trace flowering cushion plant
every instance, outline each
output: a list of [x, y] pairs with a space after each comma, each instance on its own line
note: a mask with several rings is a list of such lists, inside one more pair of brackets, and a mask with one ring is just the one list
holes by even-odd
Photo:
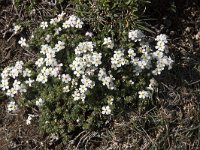
[[[162, 34], [158, 35], [153, 42], [141, 31], [136, 29], [127, 32], [122, 42], [114, 38], [108, 37], [101, 38], [90, 32], [85, 32], [83, 20], [74, 15], [67, 17], [64, 12], [47, 22], [42, 22], [31, 38], [27, 43], [25, 38], [21, 38], [19, 43], [22, 47], [38, 51], [38, 57], [28, 69], [21, 60], [16, 62], [15, 66], [6, 67], [1, 74], [1, 82], [0, 87], [7, 95], [13, 98], [20, 94], [25, 103], [30, 107], [36, 107], [39, 112], [40, 125], [43, 130], [48, 133], [57, 133], [64, 138], [69, 137], [74, 130], [91, 129], [103, 126], [108, 118], [113, 117], [130, 109], [136, 108], [147, 99], [151, 98], [152, 93], [156, 85], [154, 77], [160, 74], [166, 68], [171, 69], [173, 61], [169, 55], [168, 57], [167, 39], [166, 35]], [[15, 111], [17, 107], [13, 101], [8, 105], [8, 111]], [[34, 115], [29, 114], [27, 124], [30, 124], [31, 119]]]

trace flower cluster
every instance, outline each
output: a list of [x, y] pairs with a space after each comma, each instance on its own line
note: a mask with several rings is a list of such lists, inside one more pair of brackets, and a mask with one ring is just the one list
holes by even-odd
[[167, 65], [169, 70], [170, 69], [172, 68], [173, 59], [172, 61], [171, 57], [167, 57], [165, 54], [169, 51], [168, 50], [166, 45], [168, 41], [167, 42], [167, 38], [166, 35], [162, 34], [161, 34], [157, 36], [155, 40], [157, 41], [157, 44], [155, 48], [156, 49], [158, 50], [156, 51], [152, 54], [155, 59], [157, 60], [156, 64], [156, 68], [157, 69], [153, 70], [153, 74], [155, 75], [159, 75], [164, 70]]
[[7, 108], [8, 112], [15, 112], [17, 110], [17, 106], [14, 101], [12, 101], [8, 103]]
[[[135, 75], [139, 75], [144, 69], [152, 69], [152, 73], [153, 75], [157, 75], [161, 73], [165, 68], [167, 65], [170, 70], [173, 60], [165, 54], [168, 52], [166, 44], [167, 43], [167, 39], [166, 35], [162, 34], [157, 36], [155, 40], [157, 41], [157, 45], [155, 47], [156, 51], [152, 48], [150, 47], [150, 43], [144, 40], [144, 34], [139, 30], [133, 30], [129, 32], [129, 38], [135, 42], [139, 41], [140, 46], [138, 50], [138, 54], [139, 52], [141, 56], [139, 57], [137, 57], [136, 53], [131, 49], [129, 49], [128, 54], [130, 55], [127, 55], [131, 58], [131, 62], [135, 68], [134, 71], [137, 74]], [[157, 64], [156, 65], [155, 69], [153, 69], [155, 65], [153, 64]]]
[[[86, 93], [88, 90], [93, 88], [95, 84], [95, 82], [90, 79], [90, 78], [98, 68], [98, 67], [102, 62], [101, 63], [102, 54], [94, 51], [95, 44], [94, 44], [91, 42], [81, 42], [83, 43], [79, 43], [79, 44], [75, 49], [75, 54], [76, 56], [70, 67], [73, 71], [74, 75], [78, 78], [81, 78], [81, 83], [82, 83], [74, 92], [72, 96], [73, 96], [74, 100], [80, 100], [84, 101], [86, 97]], [[77, 85], [76, 81], [75, 83], [73, 83], [73, 84]], [[73, 80], [75, 81], [77, 80]]]
[[70, 27], [81, 28], [82, 28], [83, 24], [83, 22], [81, 21], [82, 20], [77, 17], [73, 15], [71, 16], [70, 16], [68, 20], [67, 20], [63, 23], [62, 27], [66, 29]]
[[102, 84], [107, 86], [107, 88], [111, 90], [115, 89], [114, 82], [113, 82], [115, 79], [110, 73], [109, 77], [106, 72], [106, 69], [104, 68], [100, 68], [98, 75], [98, 79], [103, 82], [102, 83]]
[[[48, 77], [55, 77], [60, 78], [61, 76], [61, 68], [63, 65], [62, 63], [58, 63], [57, 59], [56, 58], [56, 54], [65, 49], [65, 42], [61, 41], [59, 41], [54, 45], [56, 46], [52, 47], [48, 44], [47, 44], [41, 45], [41, 48], [40, 53], [43, 54], [43, 57], [40, 57], [35, 63], [35, 64], [39, 69], [40, 67], [40, 72], [38, 73], [36, 81], [40, 82], [44, 84], [48, 81]], [[70, 27], [78, 28], [82, 28], [83, 22], [77, 17], [73, 15], [69, 17], [69, 19], [64, 22], [62, 26], [65, 30], [66, 29]], [[55, 18], [51, 19], [50, 24], [56, 25], [59, 22], [64, 20], [65, 13], [62, 12], [62, 13], [58, 15]], [[47, 27], [48, 27], [48, 22], [42, 22], [40, 26], [41, 27], [44, 29]], [[63, 29], [60, 27], [56, 28], [55, 27], [56, 34], [60, 34], [58, 33]], [[51, 37], [50, 35], [44, 39], [47, 41], [48, 42]], [[86, 45], [85, 49], [89, 49], [89, 46], [94, 46], [86, 44], [84, 45]], [[77, 54], [78, 52], [78, 47], [77, 49]], [[95, 58], [95, 54], [94, 52], [94, 56]], [[81, 54], [80, 52], [79, 56]]]
[[42, 107], [44, 103], [44, 99], [43, 101], [40, 97], [36, 102], [36, 106], [41, 107]]
[[114, 45], [114, 44], [110, 37], [106, 37], [108, 38], [104, 38], [103, 46], [104, 45], [108, 46], [106, 47], [112, 49], [113, 49]]
[[114, 51], [114, 54], [112, 58], [111, 59], [111, 68], [115, 69], [116, 71], [116, 69], [121, 67], [126, 64], [127, 64], [127, 61], [124, 57], [124, 52], [121, 50], [116, 50], [118, 51]]
[[39, 58], [35, 63], [36, 66], [40, 68], [41, 68], [41, 70], [37, 77], [36, 81], [43, 83], [43, 84], [47, 82], [49, 76], [54, 77], [59, 77], [59, 75], [61, 68], [63, 64], [61, 63], [59, 64], [56, 59], [56, 53], [57, 53], [65, 48], [65, 43], [61, 41], [58, 41], [53, 48], [47, 44], [41, 45], [41, 49], [40, 53], [43, 54], [43, 57]]
[[[129, 39], [127, 42], [133, 42], [130, 44], [124, 45], [120, 45], [120, 42], [114, 43], [115, 39], [111, 39], [111, 37], [106, 37], [98, 40], [92, 33], [88, 32], [82, 37], [70, 39], [64, 39], [67, 34], [73, 32], [79, 32], [77, 29], [83, 28], [83, 23], [80, 18], [73, 15], [66, 19], [65, 13], [62, 12], [49, 22], [42, 22], [39, 29], [44, 30], [48, 29], [48, 33], [43, 37], [44, 43], [40, 45], [40, 49], [37, 60], [34, 63], [34, 72], [27, 68], [25, 68], [22, 61], [18, 61], [14, 66], [5, 68], [1, 74], [1, 82], [0, 87], [8, 96], [13, 97], [18, 93], [22, 93], [26, 92], [28, 87], [34, 88], [34, 85], [51, 86], [58, 86], [59, 94], [63, 94], [62, 98], [73, 105], [79, 104], [95, 111], [104, 115], [110, 115], [114, 109], [118, 108], [116, 103], [120, 103], [121, 98], [126, 98], [131, 101], [136, 96], [141, 99], [146, 99], [150, 97], [156, 86], [156, 82], [152, 80], [152, 76], [159, 75], [166, 67], [171, 68], [173, 61], [168, 55], [167, 40], [166, 35], [162, 34], [159, 35], [155, 38], [156, 46], [151, 43], [141, 30], [131, 30], [127, 35]], [[50, 98], [43, 96], [45, 92], [43, 94], [39, 94], [35, 99], [35, 105], [41, 110], [46, 107], [47, 101], [51, 104], [52, 93], [50, 92], [46, 92], [51, 94]], [[149, 84], [137, 84], [137, 80], [140, 76], [149, 78]], [[22, 47], [29, 48], [25, 38], [21, 38], [19, 43]], [[14, 111], [16, 108], [15, 102], [11, 102], [8, 107], [8, 111]], [[98, 97], [98, 102], [90, 106], [90, 101], [95, 99], [90, 95], [94, 95]], [[34, 115], [29, 115], [26, 121], [29, 125]], [[135, 89], [130, 92], [130, 96], [126, 96], [126, 91], [129, 91], [129, 88]], [[119, 91], [123, 91], [125, 94], [121, 96]], [[105, 92], [105, 94], [99, 93], [97, 92]], [[93, 106], [97, 104], [99, 106]]]
[[55, 25], [64, 19], [64, 18], [66, 14], [67, 13], [62, 12], [62, 13], [57, 15], [57, 17], [53, 18], [50, 20], [50, 24]]
[[94, 81], [93, 81], [87, 77], [86, 76], [82, 76], [81, 83], [81, 84], [78, 89], [75, 89], [74, 93], [72, 95], [75, 101], [80, 100], [82, 100], [84, 103], [86, 96], [86, 91], [87, 93], [88, 89], [92, 89], [95, 85]]
[[[30, 78], [31, 76], [31, 70], [28, 69], [23, 67], [24, 63], [21, 61], [17, 61], [15, 65], [10, 67], [7, 67], [2, 71], [1, 76], [1, 82], [0, 86], [3, 91], [5, 91], [7, 96], [14, 97], [18, 92], [23, 93], [27, 91], [26, 88], [27, 86], [31, 86], [34, 80]], [[20, 81], [23, 78], [24, 83]]]
[[128, 35], [128, 37], [132, 40], [136, 42], [139, 41], [141, 41], [145, 36], [141, 30], [131, 30]]

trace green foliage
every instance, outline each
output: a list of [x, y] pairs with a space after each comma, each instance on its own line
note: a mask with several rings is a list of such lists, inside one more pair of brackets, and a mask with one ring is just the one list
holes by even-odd
[[150, 1], [146, 0], [119, 0], [115, 1], [107, 0], [87, 0], [89, 1], [81, 0], [75, 0], [71, 2], [74, 6], [76, 14], [82, 18], [88, 23], [90, 30], [92, 30], [97, 33], [99, 32], [103, 33], [98, 36], [102, 37], [106, 36], [110, 36], [113, 38], [118, 40], [122, 38], [123, 36], [123, 32], [132, 29], [136, 27], [138, 28], [139, 26], [144, 27], [140, 18], [143, 17], [141, 12], [144, 10], [145, 6]]

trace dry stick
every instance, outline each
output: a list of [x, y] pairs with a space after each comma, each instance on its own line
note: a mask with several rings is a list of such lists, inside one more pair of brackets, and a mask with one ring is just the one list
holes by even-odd
[[[11, 19], [7, 26], [7, 28], [2, 29], [4, 30], [3, 37], [4, 39], [6, 35], [6, 34], [11, 31], [9, 29], [10, 24], [12, 21], [12, 19]], [[6, 18], [5, 19], [6, 21]]]
[[[23, 12], [22, 14], [22, 11], [25, 10], [25, 6], [23, 4], [20, 10], [20, 14], [18, 15], [22, 16]], [[24, 17], [24, 16], [23, 15], [23, 17]]]
[[17, 8], [14, 2], [12, 6], [14, 8], [16, 13], [18, 16], [19, 18], [19, 13]]
[[80, 136], [86, 132], [87, 131], [83, 131], [77, 135], [73, 140], [74, 141], [76, 141]]
[[78, 150], [78, 148], [82, 142], [85, 137], [87, 137], [88, 133], [89, 134], [91, 133], [89, 132], [87, 133], [81, 137], [76, 147], [76, 150]]
[[155, 140], [154, 142], [145, 130], [143, 130], [145, 129], [141, 127], [141, 128], [143, 131], [147, 136], [153, 145], [156, 147]]
[[[191, 128], [185, 130], [187, 131], [183, 131], [183, 133], [193, 130], [198, 129], [200, 126], [199, 124], [198, 126]], [[183, 129], [182, 128], [182, 130], [183, 130]]]
[[85, 146], [85, 150], [87, 150], [88, 143], [91, 139], [97, 135], [97, 132], [95, 132], [91, 133], [91, 134], [87, 140]]
[[11, 38], [15, 35], [17, 34], [13, 33], [12, 34], [7, 41], [8, 42], [9, 42]]
[[82, 143], [86, 143], [85, 142], [92, 133], [93, 132], [89, 132], [89, 135], [85, 137], [82, 141]]
[[[75, 141], [83, 134], [87, 131], [83, 131], [80, 133], [72, 140], [70, 141], [73, 145], [74, 141]], [[67, 149], [69, 149], [69, 146], [72, 146], [69, 144]]]
[[44, 11], [45, 16], [51, 16], [52, 14], [48, 11]]
[[87, 133], [81, 137], [81, 138], [78, 143], [76, 147], [76, 150], [78, 150], [78, 148], [85, 137], [88, 137], [86, 136], [90, 134], [90, 132], [89, 132]]
[[27, 50], [23, 48], [23, 50], [30, 54], [30, 55], [35, 56], [34, 54]]
[[191, 83], [189, 83], [185, 80], [183, 81], [185, 81], [187, 85], [192, 86], [190, 85], [196, 84], [200, 82], [200, 80], [195, 81]]
[[85, 145], [84, 147], [86, 150], [87, 144], [86, 146], [87, 141], [92, 134], [93, 133], [88, 133], [90, 134], [86, 136], [82, 141], [82, 143], [86, 144]]
[[85, 150], [89, 141], [93, 136], [94, 133], [92, 131], [87, 137], [83, 139], [83, 143], [85, 143]]
[[40, 10], [41, 10], [41, 8], [37, 8], [37, 12], [38, 11], [40, 15], [39, 15], [42, 20], [43, 20], [43, 16]]

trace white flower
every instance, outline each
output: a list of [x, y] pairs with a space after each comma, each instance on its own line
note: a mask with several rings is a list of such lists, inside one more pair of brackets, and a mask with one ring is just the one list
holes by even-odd
[[81, 91], [79, 92], [83, 94], [87, 91], [87, 87], [84, 85], [80, 85], [79, 91]]
[[77, 101], [81, 99], [81, 94], [79, 90], [77, 88], [72, 95], [72, 96], [75, 102], [76, 101]]
[[46, 66], [50, 66], [54, 67], [58, 65], [58, 63], [56, 59], [56, 58], [51, 57], [47, 57], [46, 59], [45, 57]]
[[1, 74], [2, 79], [7, 80], [9, 76], [10, 72], [12, 69], [12, 67], [8, 67], [4, 68], [4, 69]]
[[21, 84], [21, 88], [19, 90], [20, 93], [24, 93], [27, 92], [26, 86], [23, 84]]
[[111, 39], [111, 37], [107, 37], [109, 38], [104, 38], [104, 42], [103, 45], [106, 45], [112, 42]]
[[83, 24], [83, 22], [79, 19], [77, 19], [77, 21], [75, 25], [76, 28], [82, 28]]
[[156, 46], [155, 47], [156, 49], [160, 51], [164, 51], [166, 47], [165, 43], [161, 41], [158, 41]]
[[134, 81], [133, 80], [129, 80], [129, 83], [132, 85], [134, 85]]
[[28, 115], [28, 119], [27, 117], [26, 123], [27, 125], [31, 124], [31, 121], [34, 116], [35, 115], [29, 114]]
[[68, 74], [62, 74], [62, 81], [67, 84], [68, 83], [71, 81], [71, 76]]
[[175, 62], [170, 58], [172, 57], [166, 57], [166, 62], [167, 60], [166, 65], [168, 65], [168, 70], [172, 69], [172, 64]]
[[98, 78], [101, 82], [102, 80], [102, 84], [107, 86], [108, 89], [113, 90], [115, 88], [114, 85], [113, 81], [116, 79], [111, 75], [109, 76], [106, 75], [105, 70], [106, 69], [100, 69], [99, 73], [98, 74]]
[[6, 89], [9, 89], [9, 84], [8, 80], [2, 80], [0, 86], [4, 92]]
[[14, 97], [14, 96], [17, 92], [18, 91], [14, 88], [10, 88], [12, 89], [8, 89], [6, 93], [7, 96]]
[[42, 107], [44, 103], [44, 99], [43, 101], [40, 97], [36, 102], [36, 106], [41, 107]]
[[139, 98], [144, 99], [149, 97], [149, 92], [147, 91], [141, 90], [143, 91], [140, 91], [138, 92], [139, 96]]
[[27, 68], [23, 71], [23, 77], [30, 77], [31, 75], [31, 70]]
[[77, 17], [73, 15], [71, 15], [68, 20], [67, 20], [63, 23], [62, 27], [66, 29], [66, 28], [73, 27], [78, 28], [82, 28], [83, 24], [83, 22]]
[[46, 22], [41, 22], [40, 27], [44, 29], [48, 27], [48, 23]]
[[66, 13], [65, 12], [61, 12], [63, 13], [57, 15], [57, 18], [58, 22], [62, 21]]
[[31, 87], [33, 82], [35, 81], [33, 80], [29, 78], [29, 79], [25, 81], [26, 84], [30, 87]]
[[162, 34], [158, 35], [155, 39], [156, 41], [160, 41], [164, 43], [165, 43], [169, 42], [167, 40], [167, 36], [165, 34]]
[[10, 72], [10, 76], [14, 78], [14, 79], [19, 76], [19, 70], [18, 72], [17, 68], [13, 68]]
[[44, 54], [44, 55], [49, 53], [53, 51], [51, 47], [47, 44], [43, 44], [45, 45], [41, 45], [41, 49], [40, 53]]
[[14, 101], [10, 101], [12, 102], [9, 102], [7, 106], [7, 110], [10, 112], [15, 112], [17, 110], [17, 106]]
[[93, 52], [92, 55], [92, 64], [94, 64], [96, 68], [97, 67], [103, 62], [101, 62], [102, 56], [102, 54], [101, 53]]
[[75, 49], [75, 54], [78, 55], [89, 52], [93, 52], [94, 46], [95, 45], [91, 42], [83, 42], [79, 43], [79, 44]]
[[110, 106], [103, 106], [102, 109], [102, 114], [109, 115], [111, 114], [111, 111]]
[[41, 67], [44, 63], [44, 58], [39, 58], [35, 63], [37, 67]]
[[19, 32], [18, 31], [21, 29], [21, 25], [14, 25], [14, 29], [13, 29], [15, 34]]
[[48, 34], [45, 38], [45, 41], [49, 43], [50, 42], [52, 38], [51, 35]]
[[50, 24], [55, 25], [59, 22], [58, 18], [53, 18], [50, 20]]
[[111, 105], [113, 104], [114, 98], [109, 98], [108, 100], [108, 104]]
[[128, 51], [128, 55], [132, 60], [136, 55], [136, 54], [133, 49], [129, 49]]
[[93, 33], [91, 32], [87, 32], [86, 31], [85, 36], [92, 37], [93, 35]]
[[116, 50], [118, 51], [114, 51], [114, 54], [112, 58], [111, 59], [111, 65], [112, 63], [111, 68], [112, 68], [116, 69], [115, 70], [120, 67], [126, 64], [127, 62], [127, 61], [124, 57], [124, 52], [121, 50]]
[[62, 27], [66, 29], [70, 27], [70, 24], [68, 20], [64, 22], [62, 26]]
[[85, 87], [92, 88], [94, 87], [94, 82], [92, 80], [87, 77], [83, 75], [81, 81], [81, 82]]
[[144, 69], [146, 67], [147, 63], [146, 61], [142, 60], [140, 61], [138, 61], [138, 66], [142, 69]]
[[145, 36], [141, 30], [132, 30], [128, 33], [128, 37], [135, 42], [140, 41], [145, 37]]
[[28, 44], [26, 43], [26, 39], [22, 37], [21, 37], [19, 41], [17, 42], [19, 43], [21, 47], [28, 47]]
[[59, 35], [60, 31], [62, 31], [61, 27], [57, 28], [55, 28], [54, 31], [55, 31], [55, 35]]
[[48, 78], [49, 77], [45, 75], [41, 73], [39, 74], [38, 75], [36, 79], [36, 81], [43, 83], [43, 84], [47, 82]]
[[150, 78], [150, 83], [148, 87], [147, 88], [148, 90], [153, 91], [157, 85], [157, 83], [155, 79], [153, 77], [151, 80]]
[[68, 85], [64, 87], [63, 90], [64, 93], [68, 93], [70, 90], [69, 86]]
[[153, 52], [152, 56], [158, 60], [162, 58], [163, 58], [164, 54], [162, 51], [156, 50], [158, 51]]
[[106, 45], [108, 48], [113, 49], [114, 45], [113, 40], [112, 42], [111, 37], [106, 37], [108, 38], [104, 38], [103, 46], [104, 45]]
[[57, 41], [59, 42], [55, 45], [55, 48], [54, 48], [56, 52], [60, 52], [59, 51], [64, 49], [65, 47], [65, 43], [61, 41]]
[[21, 82], [17, 80], [15, 80], [13, 84], [13, 88], [17, 91], [21, 89]]
[[53, 67], [51, 72], [50, 75], [54, 77], [59, 77], [60, 75], [59, 74], [61, 70], [62, 65], [63, 66], [62, 62], [61, 64], [54, 65], [54, 67]]

